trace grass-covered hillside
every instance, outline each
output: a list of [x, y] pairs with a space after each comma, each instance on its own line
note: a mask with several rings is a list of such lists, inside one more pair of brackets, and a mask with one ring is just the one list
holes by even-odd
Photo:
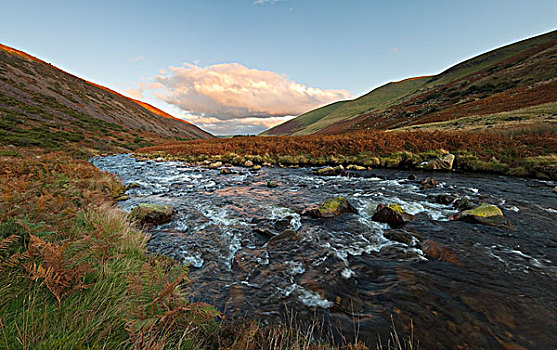
[[104, 151], [124, 151], [169, 140], [180, 140], [213, 137], [192, 124], [177, 119], [147, 104], [128, 98], [101, 86], [86, 81], [63, 71], [41, 60], [6, 46], [0, 45], [0, 145], [32, 146], [50, 149], [92, 149]]
[[[304, 135], [318, 133], [337, 133], [351, 130], [374, 129], [391, 129], [445, 121], [474, 116], [488, 116], [499, 113], [516, 111], [526, 108], [546, 104], [545, 113], [557, 114], [557, 109], [548, 109], [552, 102], [557, 102], [557, 30], [549, 33], [502, 47], [460, 63], [435, 76], [413, 78], [384, 85], [357, 99], [343, 102], [342, 106], [334, 109], [326, 107], [309, 112], [266, 131], [264, 135]], [[320, 117], [308, 120], [307, 115]]]

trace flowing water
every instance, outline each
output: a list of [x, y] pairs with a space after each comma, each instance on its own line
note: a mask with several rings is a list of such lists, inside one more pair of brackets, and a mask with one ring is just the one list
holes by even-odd
[[[374, 343], [378, 335], [385, 339], [393, 323], [400, 332], [408, 331], [412, 321], [415, 337], [424, 349], [557, 349], [557, 195], [551, 191], [555, 183], [501, 176], [447, 173], [415, 173], [419, 179], [432, 174], [440, 183], [436, 188], [421, 190], [418, 181], [408, 180], [409, 171], [379, 170], [359, 172], [353, 176], [317, 177], [308, 169], [264, 168], [256, 172], [237, 167], [234, 174], [223, 175], [216, 170], [192, 166], [179, 162], [137, 161], [126, 154], [92, 159], [96, 167], [117, 174], [125, 182], [140, 185], [128, 191], [129, 199], [118, 204], [126, 211], [141, 203], [171, 204], [178, 211], [170, 223], [146, 229], [151, 236], [148, 246], [149, 251], [169, 256], [190, 266], [192, 299], [209, 302], [230, 317], [249, 317], [273, 324], [294, 313], [300, 321], [320, 320], [327, 332]], [[456, 211], [451, 204], [439, 204], [435, 196], [444, 194], [497, 204], [512, 223], [511, 229], [448, 220]], [[344, 196], [358, 209], [358, 214], [345, 214], [332, 219], [320, 219], [300, 215], [305, 208], [335, 196]], [[397, 231], [370, 219], [377, 204], [399, 203], [408, 213], [416, 215], [415, 220]], [[289, 228], [297, 232], [295, 238], [269, 242], [269, 238]], [[277, 183], [276, 189], [267, 187], [268, 180]]]

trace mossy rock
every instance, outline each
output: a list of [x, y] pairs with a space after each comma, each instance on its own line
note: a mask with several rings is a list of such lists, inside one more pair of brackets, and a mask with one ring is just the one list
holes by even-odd
[[278, 185], [276, 182], [272, 181], [268, 181], [267, 183], [267, 187], [271, 188], [275, 188], [279, 186]]
[[252, 170], [256, 171], [261, 169], [263, 167], [260, 165], [254, 165], [252, 168]]
[[308, 212], [312, 216], [320, 218], [330, 218], [346, 213], [357, 213], [357, 210], [343, 197], [336, 197], [323, 201], [325, 202], [320, 203], [318, 207], [310, 209]]
[[401, 227], [402, 226], [413, 219], [413, 216], [405, 212], [403, 208], [399, 205], [395, 203], [392, 203], [388, 205], [380, 204], [378, 205], [376, 211], [372, 217], [372, 220], [389, 224], [393, 228]]
[[141, 203], [133, 209], [130, 213], [131, 217], [135, 220], [143, 224], [155, 224], [155, 225], [163, 223], [170, 221], [175, 212], [174, 208], [166, 205], [161, 205], [146, 203]]
[[464, 221], [474, 223], [479, 223], [492, 226], [501, 227], [506, 227], [510, 226], [510, 223], [501, 210], [501, 209], [494, 205], [485, 203], [482, 203], [477, 207], [473, 209], [463, 211], [452, 217], [453, 220]]
[[250, 160], [246, 160], [243, 165], [245, 167], [250, 167], [254, 166], [254, 163]]

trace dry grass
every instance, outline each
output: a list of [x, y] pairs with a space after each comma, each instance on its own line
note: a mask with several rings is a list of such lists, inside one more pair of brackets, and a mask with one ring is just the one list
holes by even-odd
[[[123, 191], [124, 187], [114, 176], [99, 171], [86, 161], [74, 159], [61, 152], [47, 153], [38, 151], [3, 149], [0, 153], [0, 292], [0, 349], [228, 349], [232, 350], [277, 349], [307, 350], [342, 349], [369, 349], [363, 343], [346, 341], [339, 345], [326, 340], [320, 341], [316, 326], [304, 327], [292, 322], [274, 326], [264, 326], [254, 321], [219, 322], [221, 315], [211, 305], [189, 302], [187, 269], [168, 258], [145, 255], [146, 236], [133, 227], [126, 213], [113, 207], [112, 199]], [[378, 349], [411, 349], [393, 333], [394, 338]]]

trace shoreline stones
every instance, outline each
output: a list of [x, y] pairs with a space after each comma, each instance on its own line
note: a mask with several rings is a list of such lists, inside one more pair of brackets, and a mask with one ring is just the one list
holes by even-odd
[[209, 169], [216, 169], [220, 168], [223, 164], [222, 162], [218, 161], [210, 164], [208, 165]]
[[175, 213], [174, 208], [166, 205], [161, 205], [146, 203], [142, 203], [137, 206], [130, 212], [130, 216], [135, 220], [142, 224], [154, 224], [156, 225], [168, 222], [170, 221]]
[[341, 165], [337, 165], [339, 166], [333, 167], [330, 166], [316, 170], [312, 173], [315, 175], [324, 176], [329, 176], [346, 175], [346, 173], [345, 168]]
[[407, 213], [403, 210], [401, 206], [395, 203], [392, 203], [388, 205], [380, 204], [378, 205], [376, 211], [372, 216], [372, 220], [375, 221], [389, 224], [393, 228], [401, 227], [408, 222], [413, 220], [414, 216]]
[[346, 170], [358, 171], [362, 171], [367, 170], [367, 168], [363, 166], [352, 164], [351, 164], [346, 167]]
[[302, 214], [308, 214], [314, 217], [321, 218], [330, 218], [346, 213], [357, 213], [357, 210], [343, 197], [336, 197], [324, 201], [316, 207], [305, 210]]
[[498, 207], [492, 204], [482, 203], [477, 207], [473, 209], [466, 210], [455, 215], [449, 218], [452, 220], [457, 221], [463, 221], [473, 223], [478, 223], [498, 227], [508, 227], [511, 225], [509, 221]]
[[456, 157], [452, 154], [448, 153], [449, 154], [446, 154], [441, 157], [429, 160], [417, 166], [418, 168], [430, 170], [452, 170], [453, 165], [455, 158]]

